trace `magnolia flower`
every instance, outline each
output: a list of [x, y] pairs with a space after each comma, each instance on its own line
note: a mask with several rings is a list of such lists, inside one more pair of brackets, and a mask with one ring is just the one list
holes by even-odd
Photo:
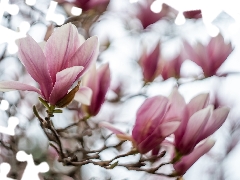
[[179, 127], [175, 132], [175, 145], [177, 152], [181, 155], [186, 155], [192, 152], [195, 147], [198, 143], [212, 134], [221, 127], [221, 126], [225, 121], [227, 117], [229, 112], [229, 108], [225, 107], [221, 107], [214, 110], [212, 105], [207, 106], [208, 102], [209, 96], [208, 94], [201, 94], [195, 97], [187, 104], [185, 102], [183, 98], [176, 89], [174, 89], [169, 101], [173, 102], [172, 109], [169, 110], [176, 117], [181, 117], [182, 121]]
[[137, 112], [135, 125], [132, 131], [132, 137], [118, 130], [107, 123], [101, 123], [100, 125], [109, 129], [115, 133], [119, 138], [131, 140], [136, 149], [141, 153], [144, 154], [150, 151], [159, 146], [162, 141], [168, 136], [174, 132], [178, 127], [180, 123], [178, 119], [174, 118], [168, 119], [166, 118], [170, 105], [168, 98], [161, 96], [155, 96], [144, 101], [144, 102], [138, 110]]
[[158, 43], [152, 52], [148, 54], [144, 51], [139, 61], [139, 63], [142, 69], [143, 73], [143, 77], [145, 82], [151, 82], [155, 79], [158, 74], [159, 68], [157, 67], [159, 67], [160, 49], [160, 44]]
[[223, 37], [220, 33], [218, 36], [212, 38], [208, 44], [209, 45], [204, 46], [204, 45], [198, 42], [196, 46], [192, 47], [189, 43], [185, 42], [184, 43], [185, 48], [190, 60], [194, 62], [202, 68], [205, 76], [208, 77], [215, 75], [216, 75], [217, 71], [233, 50], [231, 43], [225, 43]]
[[163, 79], [166, 80], [169, 78], [174, 77], [178, 79], [179, 77], [180, 79], [180, 74], [181, 66], [185, 59], [184, 59], [182, 54], [180, 52], [180, 54], [171, 60], [165, 61], [162, 63], [162, 70], [161, 74]]
[[[105, 96], [110, 85], [110, 73], [109, 64], [105, 64], [100, 67], [97, 71], [94, 65], [89, 72], [83, 80], [83, 84], [92, 90], [92, 92], [91, 101], [89, 105], [85, 107], [85, 109], [88, 113], [89, 115], [93, 115], [93, 116], [97, 115], [100, 110], [101, 106], [104, 102], [105, 100]], [[78, 96], [81, 95], [81, 92], [77, 92], [79, 93], [76, 93], [76, 98], [74, 99], [78, 100], [79, 99]]]
[[71, 87], [76, 80], [83, 75], [92, 63], [92, 62], [96, 60], [98, 53], [98, 40], [95, 36], [88, 39], [84, 42], [83, 37], [79, 35], [76, 27], [70, 23], [56, 29], [50, 37], [46, 43], [39, 44], [31, 37], [28, 34], [26, 38], [16, 40], [19, 48], [18, 56], [21, 61], [24, 65], [27, 71], [38, 84], [40, 89], [20, 82], [12, 81], [4, 81], [0, 82], [0, 91], [18, 90], [36, 91], [43, 98], [52, 105], [56, 105], [68, 92]]
[[139, 152], [143, 153], [147, 153], [149, 151], [153, 149], [161, 143], [164, 139], [175, 131], [178, 127], [180, 123], [178, 119], [171, 119], [165, 117], [168, 112], [170, 105], [168, 98], [167, 98], [163, 96], [154, 96], [156, 97], [149, 98], [146, 100], [144, 102], [138, 110], [137, 113], [136, 118], [136, 122], [132, 132], [132, 136], [135, 143]]
[[149, 26], [166, 17], [168, 17], [172, 15], [174, 15], [176, 16], [172, 18], [174, 19], [176, 17], [177, 11], [172, 8], [166, 4], [162, 4], [162, 7], [160, 12], [156, 13], [151, 10], [151, 6], [154, 1], [155, 0], [145, 0], [147, 1], [142, 1], [137, 4], [138, 6], [138, 10], [137, 17], [140, 21], [143, 27], [143, 29], [145, 29]]
[[189, 168], [202, 156], [205, 154], [214, 146], [215, 142], [215, 141], [209, 139], [205, 141], [205, 142], [198, 146], [194, 148], [193, 152], [187, 155], [182, 157], [180, 160], [173, 164], [173, 166], [175, 170], [177, 175], [184, 175]]

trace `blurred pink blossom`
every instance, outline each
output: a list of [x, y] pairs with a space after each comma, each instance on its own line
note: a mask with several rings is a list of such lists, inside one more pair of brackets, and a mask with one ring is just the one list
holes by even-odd
[[147, 53], [144, 50], [140, 58], [139, 63], [142, 69], [144, 81], [147, 82], [152, 82], [159, 74], [160, 66], [159, 62], [160, 58], [160, 43], [158, 43], [152, 51], [153, 52]]
[[156, 13], [151, 10], [151, 6], [154, 1], [155, 0], [144, 0], [146, 1], [141, 1], [137, 4], [138, 6], [138, 10], [137, 17], [140, 21], [143, 27], [143, 29], [145, 29], [149, 26], [164, 18], [167, 18], [172, 17], [174, 20], [177, 14], [177, 11], [171, 7], [166, 4], [162, 4], [162, 8], [160, 12], [158, 13]]
[[[88, 87], [92, 90], [92, 93], [91, 102], [89, 106], [86, 106], [86, 111], [87, 109], [88, 114], [93, 115], [97, 115], [100, 110], [101, 106], [104, 102], [105, 100], [105, 96], [107, 92], [110, 85], [110, 73], [109, 64], [105, 64], [96, 70], [95, 66], [94, 66], [90, 69], [89, 73], [87, 73], [83, 80], [84, 85]], [[78, 92], [77, 91], [76, 96], [78, 96]]]
[[190, 60], [191, 60], [201, 67], [203, 70], [205, 77], [210, 77], [214, 75], [217, 75], [217, 71], [219, 68], [224, 62], [233, 50], [231, 43], [225, 43], [223, 37], [220, 33], [218, 36], [211, 38], [210, 42], [205, 46], [199, 42], [194, 46], [191, 46], [189, 43], [185, 42], [184, 43], [185, 48]]
[[229, 112], [229, 108], [225, 107], [221, 107], [214, 110], [212, 105], [207, 106], [209, 99], [209, 94], [201, 94], [195, 97], [187, 104], [185, 102], [183, 98], [175, 88], [170, 98], [173, 103], [172, 107], [171, 112], [175, 113], [175, 117], [180, 115], [181, 119], [181, 123], [179, 127], [175, 132], [175, 145], [177, 152], [181, 155], [186, 155], [192, 152], [195, 147], [198, 143], [212, 134], [221, 127], [221, 126], [225, 121], [227, 117]]
[[179, 79], [181, 74], [181, 67], [187, 56], [183, 53], [185, 52], [180, 52], [177, 56], [172, 59], [166, 60], [161, 58], [161, 46], [159, 42], [150, 53], [146, 53], [146, 49], [145, 52], [144, 50], [140, 58], [139, 63], [142, 69], [144, 81], [147, 82], [152, 82], [157, 76], [161, 75], [164, 81], [172, 77]]
[[119, 138], [131, 140], [140, 153], [144, 154], [150, 151], [159, 146], [162, 141], [168, 136], [174, 132], [178, 127], [180, 123], [178, 119], [174, 118], [168, 119], [166, 118], [170, 105], [168, 98], [161, 96], [155, 96], [144, 101], [144, 102], [138, 110], [136, 116], [136, 122], [134, 127], [132, 131], [132, 137], [129, 136], [115, 128], [108, 123], [101, 123], [100, 126], [105, 127], [114, 132]]
[[18, 90], [36, 91], [36, 92], [52, 105], [54, 105], [63, 98], [76, 80], [83, 75], [83, 73], [87, 71], [92, 62], [96, 60], [98, 53], [98, 40], [95, 36], [88, 39], [84, 42], [83, 38], [79, 35], [76, 27], [70, 23], [56, 29], [50, 37], [47, 42], [45, 42], [38, 44], [33, 38], [28, 35], [24, 38], [17, 40], [19, 50], [18, 54], [19, 58], [24, 65], [28, 72], [32, 77], [39, 85], [39, 89], [35, 87], [19, 82], [15, 81], [4, 81], [0, 82], [0, 91]]
[[180, 74], [181, 66], [185, 59], [184, 58], [181, 52], [179, 55], [178, 55], [174, 58], [170, 60], [166, 60], [162, 62], [162, 70], [161, 74], [163, 79], [166, 80], [172, 77], [176, 78], [176, 79], [180, 78]]
[[227, 117], [229, 112], [229, 108], [225, 107], [221, 107], [214, 110], [212, 105], [208, 105], [209, 103], [209, 94], [201, 94], [197, 96], [190, 100], [190, 102], [186, 105], [184, 98], [180, 94], [176, 88], [174, 88], [169, 98], [172, 105], [169, 111], [172, 113], [168, 113], [168, 118], [175, 117], [180, 117], [181, 123], [177, 130], [174, 132], [175, 138], [174, 143], [175, 149], [172, 153], [171, 157], [173, 158], [173, 166], [176, 171], [177, 175], [183, 175], [199, 158], [210, 150], [213, 146], [216, 143], [210, 139], [203, 141], [205, 139], [215, 132], [225, 121]]
[[194, 148], [194, 149], [191, 153], [187, 155], [182, 157], [180, 160], [173, 164], [173, 166], [177, 174], [177, 175], [181, 175], [185, 174], [188, 169], [202, 156], [205, 154], [214, 146], [215, 142], [215, 141], [208, 139], [207, 140], [198, 146]]
[[163, 96], [154, 96], [156, 97], [149, 98], [146, 100], [144, 102], [138, 110], [137, 113], [136, 118], [136, 122], [132, 132], [132, 136], [136, 145], [138, 150], [142, 153], [146, 153], [151, 150], [153, 149], [162, 142], [165, 138], [171, 134], [178, 128], [179, 124], [179, 120], [178, 119], [170, 118], [172, 119], [166, 118], [166, 114], [169, 112], [170, 104], [168, 98], [167, 98]]

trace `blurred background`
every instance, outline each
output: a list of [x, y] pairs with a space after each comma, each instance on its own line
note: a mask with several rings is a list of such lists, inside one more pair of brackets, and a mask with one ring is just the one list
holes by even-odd
[[[131, 143], [125, 142], [115, 147], [120, 141], [108, 131], [98, 127], [98, 123], [102, 121], [108, 121], [123, 131], [130, 134], [135, 122], [136, 112], [146, 98], [158, 95], [168, 96], [174, 86], [179, 86], [179, 90], [187, 102], [192, 98], [202, 92], [209, 92], [211, 101], [216, 106], [229, 106], [231, 110], [227, 120], [212, 138], [216, 140], [216, 144], [211, 150], [192, 166], [190, 170], [185, 174], [184, 179], [208, 180], [235, 180], [240, 179], [239, 163], [240, 157], [239, 139], [240, 135], [239, 111], [240, 105], [240, 65], [239, 61], [240, 55], [240, 12], [237, 0], [203, 2], [199, 0], [194, 1], [182, 0], [180, 2], [172, 0], [167, 1], [159, 0], [60, 0], [56, 1], [44, 0], [0, 0], [0, 80], [11, 80], [23, 82], [36, 86], [36, 84], [19, 60], [17, 54], [18, 49], [15, 43], [16, 39], [24, 37], [28, 34], [38, 42], [47, 41], [54, 29], [66, 23], [70, 22], [76, 25], [80, 34], [86, 39], [94, 35], [99, 36], [100, 46], [100, 53], [97, 60], [97, 68], [109, 62], [111, 78], [111, 83], [100, 111], [86, 122], [81, 122], [65, 131], [59, 131], [64, 148], [70, 153], [78, 148], [83, 148], [89, 151], [99, 149], [104, 145], [108, 147], [99, 153], [102, 160], [106, 160], [122, 153], [128, 152], [131, 147]], [[0, 132], [0, 163], [5, 162], [9, 163], [12, 167], [7, 177], [20, 180], [26, 166], [26, 162], [19, 162], [15, 157], [20, 150], [32, 155], [36, 165], [46, 161], [51, 169], [47, 172], [38, 175], [41, 180], [103, 180], [170, 179], [163, 177], [149, 174], [142, 172], [130, 171], [123, 167], [119, 167], [109, 170], [90, 164], [79, 167], [65, 166], [58, 162], [58, 156], [55, 150], [51, 147], [32, 110], [34, 104], [43, 116], [45, 112], [43, 105], [39, 103], [37, 93], [28, 92], [12, 91], [10, 92], [0, 93], [0, 126], [7, 127], [10, 123], [17, 124], [14, 136]], [[78, 102], [74, 101], [58, 115], [53, 118], [53, 122], [56, 128], [60, 129], [77, 122], [83, 117], [84, 110]], [[131, 162], [140, 157], [132, 156], [120, 159], [121, 162]], [[77, 157], [83, 159], [89, 156], [79, 150]], [[171, 167], [166, 167], [163, 172], [171, 170]]]

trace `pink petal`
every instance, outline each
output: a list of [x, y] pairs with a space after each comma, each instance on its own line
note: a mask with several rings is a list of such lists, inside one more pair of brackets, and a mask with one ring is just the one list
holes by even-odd
[[94, 84], [89, 85], [89, 86], [93, 91], [93, 93], [91, 101], [91, 106], [90, 108], [91, 114], [96, 115], [99, 111], [101, 107], [105, 100], [105, 96], [110, 85], [110, 73], [109, 64], [103, 64], [97, 71], [97, 78], [95, 82], [94, 82], [93, 78], [89, 80], [93, 83], [96, 83]]
[[187, 154], [191, 152], [195, 146], [199, 137], [203, 131], [204, 127], [206, 124], [211, 114], [212, 108], [214, 107], [210, 106], [197, 112], [192, 115], [189, 120], [187, 126], [186, 130], [179, 146], [177, 147], [179, 151], [183, 154]]
[[142, 125], [149, 121], [149, 119], [155, 119], [159, 117], [164, 117], [159, 115], [164, 115], [166, 111], [166, 108], [168, 111], [169, 106], [169, 102], [168, 98], [167, 98], [163, 96], [155, 96], [147, 99], [146, 99], [138, 110], [137, 113], [137, 117], [136, 124]]
[[193, 152], [188, 155], [184, 156], [179, 160], [181, 161], [176, 162], [173, 166], [176, 171], [179, 174], [177, 175], [182, 175], [186, 173], [186, 172], [199, 158], [205, 154], [214, 146], [215, 142], [215, 141], [209, 139], [205, 141], [205, 142], [194, 149]]
[[[165, 138], [173, 133], [178, 127], [180, 123], [179, 121], [172, 121], [163, 124], [157, 125], [157, 126], [154, 131], [152, 131], [150, 135], [146, 136], [141, 142], [136, 141], [137, 147], [140, 152], [144, 154], [151, 150], [155, 149]], [[134, 136], [133, 139], [135, 140]]]
[[208, 53], [210, 61], [211, 59], [212, 64], [211, 64], [213, 72], [214, 74], [217, 70], [227, 58], [229, 55], [233, 50], [231, 43], [226, 44], [222, 35], [220, 33], [219, 35], [211, 39], [207, 47], [208, 49]]
[[[155, 149], [165, 138], [173, 133], [178, 127], [180, 123], [179, 121], [173, 121], [158, 125], [157, 126], [153, 132], [144, 138], [141, 142], [137, 141], [136, 142], [138, 150], [142, 153], [146, 153], [151, 150]], [[134, 140], [136, 139], [134, 138], [133, 138]]]
[[80, 34], [78, 34], [78, 35], [80, 42], [80, 46], [86, 41], [84, 37]]
[[76, 27], [70, 23], [68, 23], [56, 29], [50, 37], [47, 42], [44, 51], [47, 61], [52, 80], [54, 84], [56, 80], [56, 74], [64, 69], [68, 67], [68, 63], [79, 47], [80, 47], [81, 41], [79, 38], [79, 35]]
[[125, 133], [116, 128], [111, 124], [107, 122], [102, 121], [101, 123], [100, 121], [99, 125], [98, 123], [99, 127], [103, 127], [108, 129], [113, 132], [113, 133], [118, 135], [119, 134], [125, 135]]
[[163, 79], [165, 80], [172, 77], [179, 78], [180, 78], [181, 72], [180, 73], [182, 63], [183, 63], [185, 59], [183, 58], [185, 58], [183, 54], [181, 52], [180, 54], [173, 58], [174, 59], [168, 60], [163, 61], [163, 68], [161, 74]]
[[90, 88], [86, 87], [80, 87], [80, 88], [76, 94], [75, 95], [74, 100], [75, 100], [81, 103], [86, 105], [90, 105], [91, 101], [92, 94], [92, 90]]
[[24, 65], [28, 72], [33, 78], [35, 81], [39, 83], [42, 93], [47, 101], [52, 90], [52, 83], [48, 69], [45, 57], [43, 52], [40, 46], [33, 39], [33, 38], [28, 35], [26, 36], [28, 37], [17, 40], [17, 43], [19, 48], [18, 55], [21, 61]]
[[36, 92], [40, 95], [42, 95], [40, 90], [32, 86], [26, 84], [20, 83], [22, 82], [12, 81], [1, 81], [0, 84], [0, 91], [6, 92], [8, 91], [19, 90], [28, 91], [32, 91]]
[[191, 100], [187, 105], [188, 113], [188, 117], [190, 117], [196, 112], [206, 107], [208, 103], [209, 99], [209, 95], [207, 92], [206, 94], [202, 94], [198, 95]]
[[172, 134], [176, 131], [180, 124], [180, 122], [178, 121], [173, 121], [169, 122], [166, 123], [162, 124], [161, 123], [159, 130], [160, 128], [159, 132], [163, 137], [167, 137]]
[[191, 46], [187, 41], [183, 41], [184, 48], [186, 52], [189, 59], [197, 63], [198, 64], [196, 61], [200, 60], [199, 59], [193, 47], [192, 48], [192, 44]]
[[41, 47], [42, 51], [44, 51], [46, 45], [46, 41], [43, 41], [37, 44]]
[[158, 43], [151, 53], [147, 55], [146, 55], [144, 51], [142, 58], [140, 60], [140, 64], [142, 68], [143, 72], [144, 80], [148, 82], [149, 82], [153, 81], [155, 77], [157, 72], [159, 59], [160, 51], [160, 43]]
[[179, 93], [177, 88], [175, 87], [174, 87], [169, 97], [169, 98], [171, 105], [169, 110], [166, 116], [166, 119], [174, 119], [179, 118], [177, 119], [182, 120], [182, 115], [183, 117], [184, 110], [186, 106], [185, 100], [184, 100], [183, 96]]
[[221, 107], [223, 108], [219, 108], [215, 110], [214, 110], [205, 127], [203, 132], [202, 133], [201, 138], [200, 136], [198, 141], [200, 141], [206, 138], [212, 134], [218, 129], [220, 128], [225, 121], [229, 113], [230, 109], [227, 107]]
[[125, 134], [117, 134], [115, 135], [119, 138], [117, 139], [124, 140], [132, 141], [133, 145], [135, 146], [134, 142], [132, 138], [132, 136]]
[[[136, 144], [138, 151], [142, 154], [144, 154], [156, 148], [156, 146], [160, 145], [161, 143], [161, 142], [166, 138], [161, 136], [157, 137], [156, 138], [156, 134], [151, 134], [153, 135], [149, 135], [147, 138], [140, 142], [136, 142]], [[133, 139], [135, 140], [134, 137]]]
[[[182, 140], [184, 134], [186, 130], [187, 125], [190, 117], [196, 112], [204, 108], [206, 105], [208, 101], [208, 94], [200, 94], [192, 99], [185, 107], [185, 109], [182, 109], [183, 105], [179, 104], [180, 105], [176, 106], [176, 110], [177, 112], [179, 111], [181, 112], [182, 110], [182, 119], [181, 123], [179, 127], [175, 133], [176, 143], [179, 144]], [[171, 99], [173, 99], [173, 102], [176, 97]], [[180, 110], [177, 109], [180, 108]], [[174, 104], [174, 102], [172, 103]], [[170, 111], [172, 111], [171, 109]]]
[[50, 96], [49, 101], [52, 105], [54, 105], [62, 98], [66, 95], [68, 91], [73, 84], [75, 82], [78, 75], [82, 70], [84, 68], [81, 66], [73, 66], [75, 67], [68, 68], [61, 71], [57, 73], [56, 78], [56, 82], [53, 88], [53, 90]]
[[210, 60], [208, 55], [206, 46], [205, 46], [199, 42], [195, 45], [194, 49], [196, 56], [191, 59], [193, 61], [197, 64], [203, 69], [204, 75], [208, 76], [209, 75], [212, 73], [211, 66], [212, 68], [211, 64], [211, 60]]
[[151, 152], [152, 156], [157, 156], [161, 148], [160, 144], [159, 146], [155, 147]]
[[98, 54], [99, 50], [98, 43], [98, 38], [95, 36], [93, 36], [85, 41], [78, 49], [71, 59], [68, 63], [68, 67], [77, 66], [83, 66], [84, 68], [84, 70], [79, 74], [78, 78], [86, 72], [89, 68], [91, 64], [95, 61], [96, 61]]
[[179, 127], [175, 133], [176, 138], [180, 138], [181, 139], [185, 131], [185, 130], [188, 120], [185, 116], [186, 112], [185, 114], [186, 105], [185, 101], [181, 94], [178, 92], [177, 88], [173, 88], [172, 92], [169, 97], [171, 105], [169, 110], [167, 114], [166, 115], [166, 119], [180, 119], [178, 120], [182, 122], [181, 123]]
[[[146, 100], [144, 102], [138, 110], [136, 116], [137, 116], [135, 125], [132, 132], [133, 139], [138, 143], [140, 143], [145, 139], [151, 135], [159, 126], [163, 121], [166, 113], [169, 108], [169, 102], [167, 98], [163, 96], [154, 96], [156, 97], [149, 98]], [[159, 138], [161, 137], [161, 134], [158, 134]]]
[[194, 62], [201, 67], [202, 67], [203, 71], [208, 73], [209, 71], [209, 66], [210, 68], [209, 62], [210, 62], [208, 57], [206, 47], [201, 44], [202, 43], [196, 43], [198, 44], [194, 46], [196, 47], [192, 47], [188, 42], [184, 41], [184, 47], [186, 51], [187, 55], [188, 53], [188, 58]]
[[93, 91], [97, 91], [98, 93], [98, 89], [101, 87], [98, 87], [98, 78], [97, 73], [96, 66], [94, 63], [90, 68], [89, 70], [84, 76], [82, 80], [83, 81], [83, 85], [88, 87], [92, 89]]

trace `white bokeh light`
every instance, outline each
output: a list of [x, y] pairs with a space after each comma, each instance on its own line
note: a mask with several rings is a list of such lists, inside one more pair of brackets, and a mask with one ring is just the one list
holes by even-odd
[[230, 25], [228, 29], [229, 33], [234, 34], [238, 33], [240, 30], [240, 23], [234, 23]]
[[30, 23], [26, 21], [25, 21], [21, 22], [21, 24], [19, 26], [20, 33], [21, 32], [25, 34], [29, 31], [30, 27]]
[[19, 119], [17, 117], [13, 116], [9, 117], [8, 121], [8, 125], [7, 130], [8, 128], [8, 134], [13, 136], [14, 134], [15, 136], [15, 129], [16, 127], [19, 123]]
[[36, 4], [36, 0], [26, 0], [25, 3], [30, 6], [32, 6]]
[[206, 28], [208, 33], [211, 37], [216, 37], [219, 33], [220, 32], [219, 28], [214, 25], [210, 24], [206, 24]]
[[81, 8], [73, 7], [72, 6], [71, 13], [71, 14], [75, 16], [79, 16], [82, 12], [82, 9]]
[[51, 1], [49, 7], [48, 11], [46, 15], [46, 20], [49, 21], [53, 21], [57, 23], [57, 25], [62, 25], [64, 23], [65, 19], [65, 17], [61, 14], [56, 14], [54, 13], [58, 3], [53, 1]]
[[157, 13], [161, 12], [162, 8], [162, 2], [159, 0], [154, 1], [151, 5], [150, 8], [152, 11], [152, 12]]
[[9, 135], [14, 136], [15, 134], [15, 129], [16, 127], [19, 123], [19, 119], [17, 117], [11, 116], [13, 117], [9, 117], [8, 121], [8, 125], [7, 127], [3, 126], [0, 126], [0, 133], [8, 134]]
[[13, 54], [17, 53], [18, 49], [18, 46], [13, 42], [11, 43], [9, 43], [7, 49], [8, 53]]
[[129, 0], [130, 3], [135, 3], [139, 1], [140, 0]]
[[50, 21], [50, 19], [51, 21], [54, 14], [54, 12], [57, 6], [57, 2], [55, 2], [51, 1], [49, 7], [48, 11], [46, 15], [46, 20]]
[[27, 163], [25, 170], [22, 176], [22, 180], [36, 179], [40, 179], [38, 177], [38, 173], [40, 172], [42, 172], [40, 173], [49, 171], [49, 166], [46, 162], [42, 162], [38, 165], [35, 165], [33, 158], [33, 156], [31, 154], [29, 155], [23, 151], [18, 151], [18, 153], [16, 155], [16, 159], [19, 161], [26, 161]]
[[9, 178], [5, 178], [9, 172], [11, 167], [10, 164], [4, 162], [0, 164], [0, 176], [1, 180], [13, 180]]
[[13, 15], [17, 15], [19, 11], [19, 7], [15, 4], [11, 4], [13, 5], [9, 5], [6, 7], [6, 11], [10, 14]]
[[64, 23], [65, 19], [65, 17], [63, 15], [59, 14], [58, 14], [54, 16], [54, 20], [57, 24], [58, 25], [62, 25]]
[[10, 125], [15, 124], [19, 124], [19, 119], [15, 116], [10, 116], [8, 120], [8, 124]]
[[6, 100], [1, 100], [0, 109], [5, 111], [6, 110], [9, 108], [9, 102]]
[[175, 24], [178, 25], [183, 25], [186, 21], [186, 20], [182, 12], [179, 12], [175, 20]]

